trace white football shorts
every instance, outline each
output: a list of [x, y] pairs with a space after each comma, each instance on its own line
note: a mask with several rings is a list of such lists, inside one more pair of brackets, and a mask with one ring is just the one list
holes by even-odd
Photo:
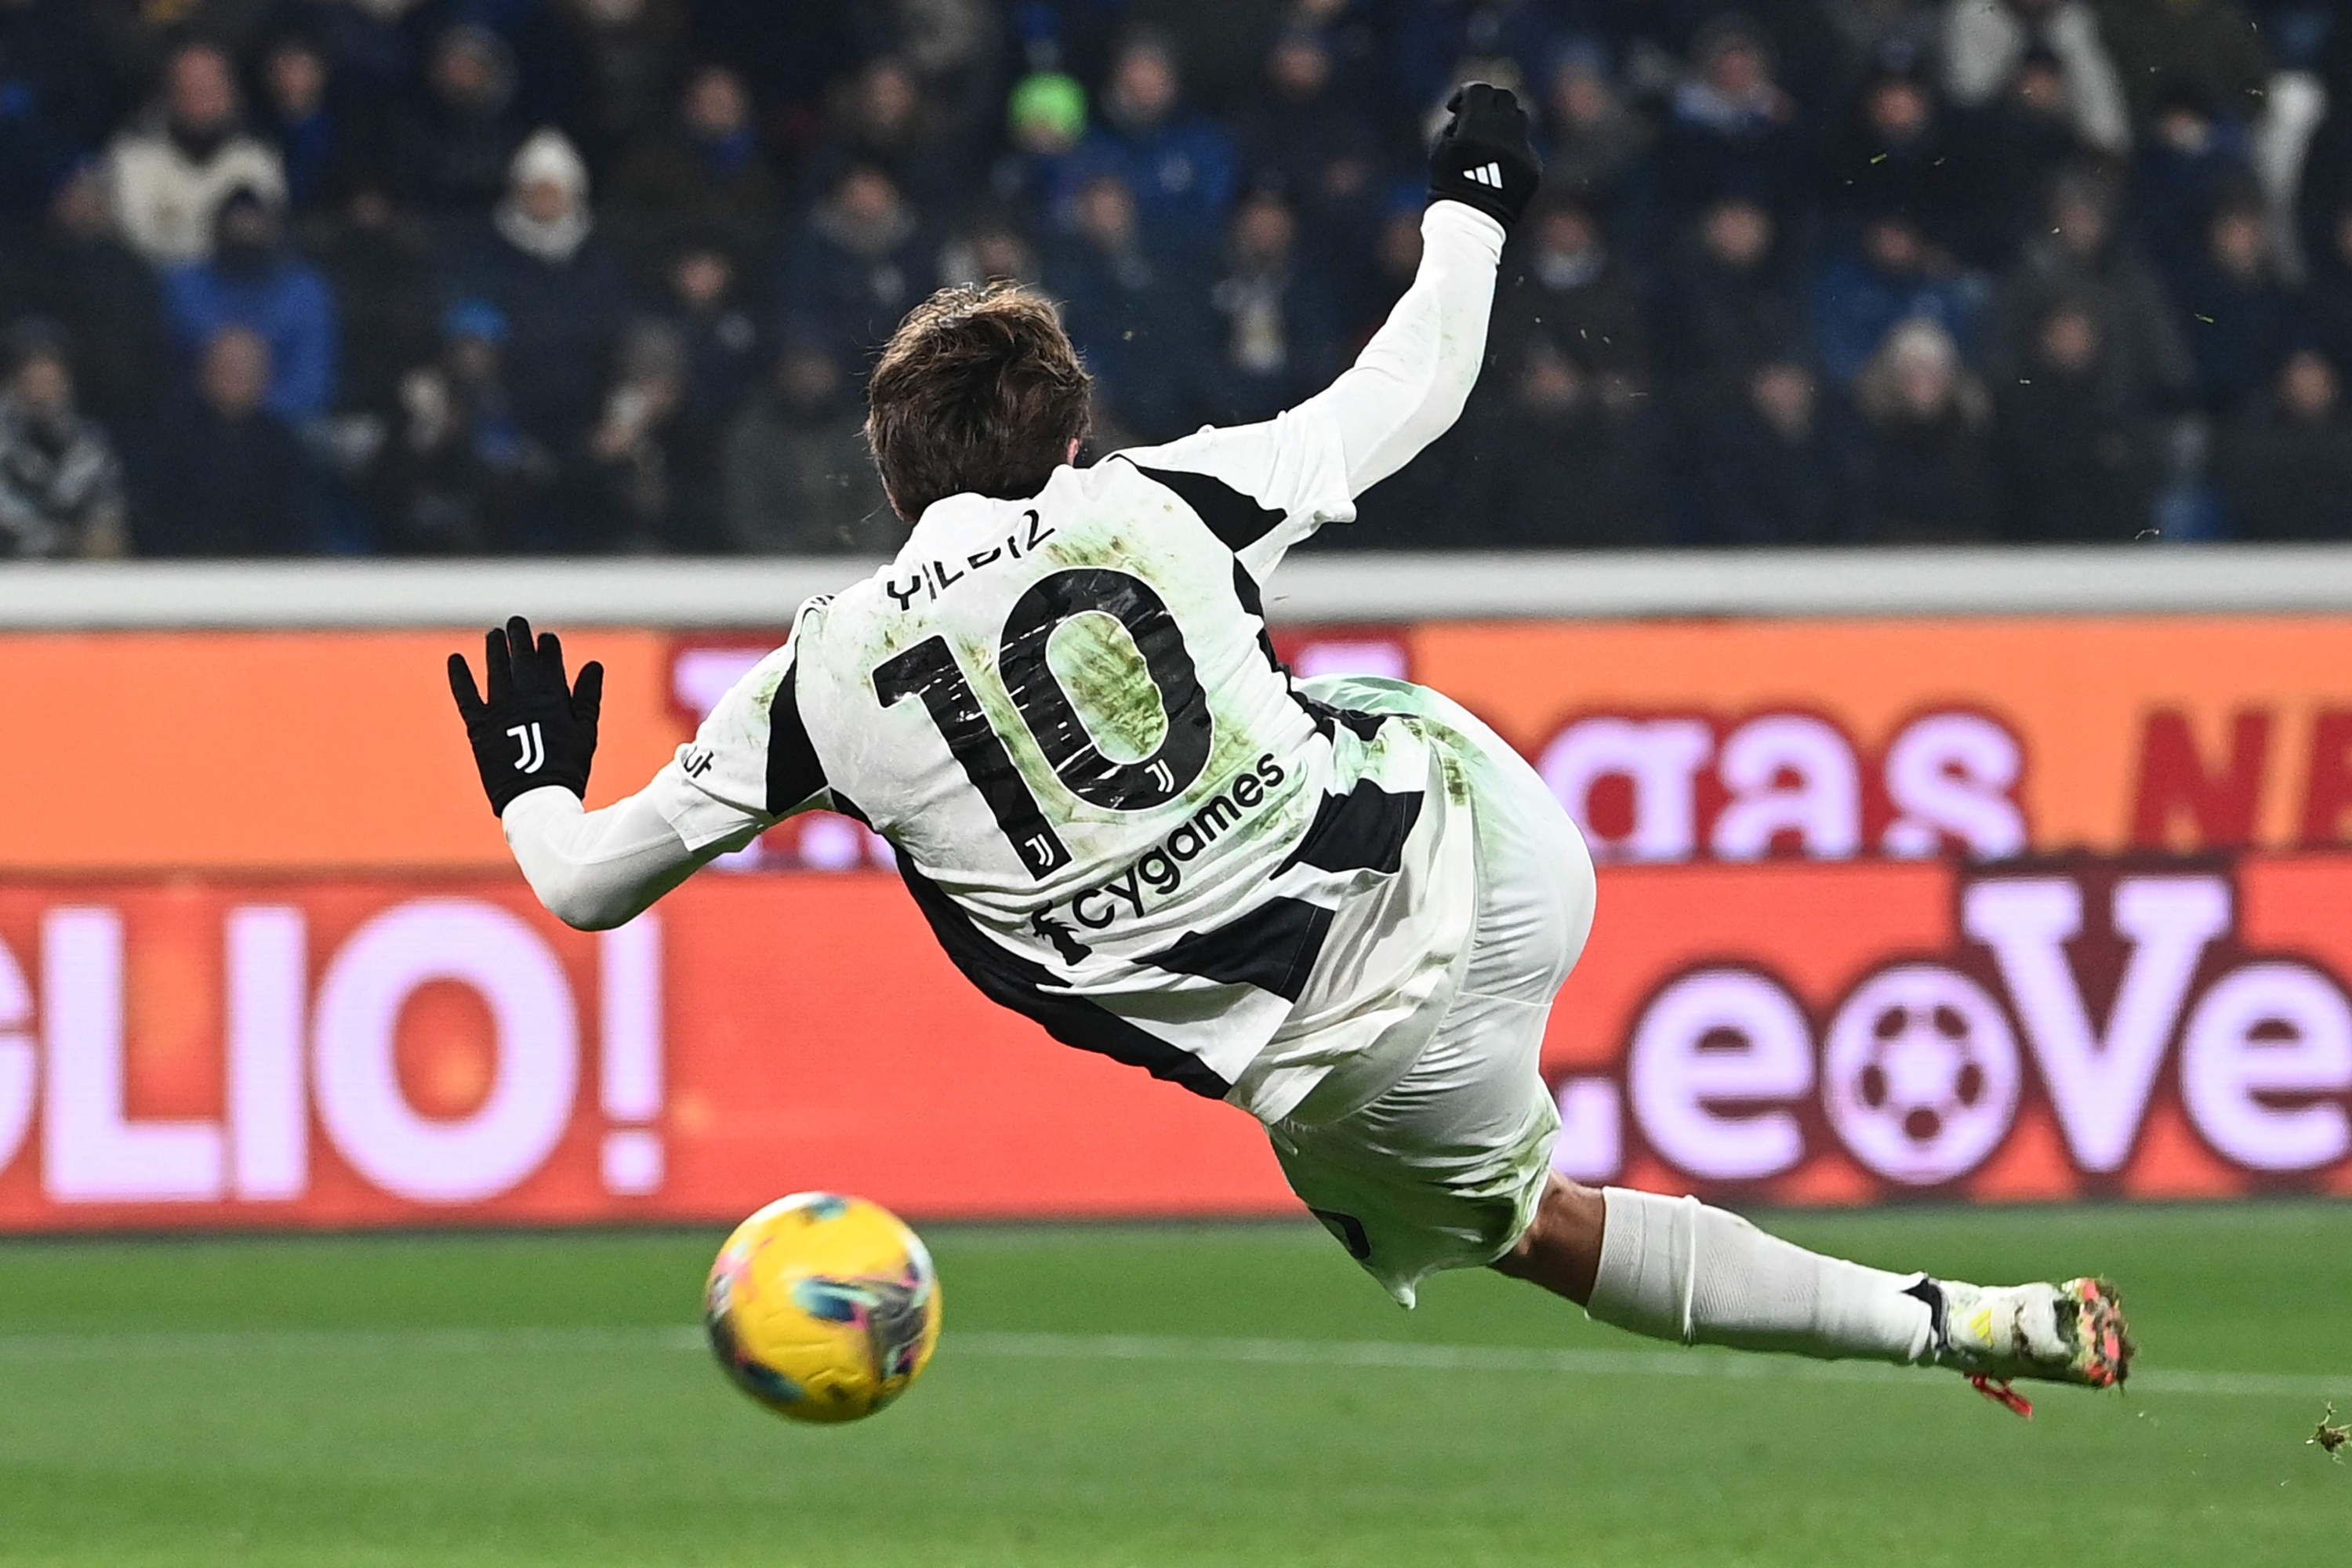
[[1593, 920], [1596, 889], [1591, 859], [1580, 834], [1532, 767], [1485, 724], [1445, 696], [1404, 681], [1342, 676], [1301, 683], [1317, 700], [1351, 710], [1406, 714], [1423, 720], [1469, 780], [1476, 872], [1475, 928], [1460, 986], [1429, 1041], [1400, 1079], [1360, 1108], [1318, 1121], [1312, 1096], [1293, 1117], [1269, 1125], [1270, 1139], [1292, 1189], [1400, 1304], [1412, 1308], [1420, 1281], [1440, 1269], [1484, 1267], [1512, 1248], [1534, 1221], [1560, 1126], [1557, 1108], [1538, 1069], [1550, 1005], [1582, 951]]

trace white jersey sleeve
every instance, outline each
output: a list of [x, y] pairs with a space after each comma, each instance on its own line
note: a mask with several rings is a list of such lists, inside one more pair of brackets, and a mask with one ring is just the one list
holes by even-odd
[[709, 714], [696, 735], [657, 775], [646, 792], [689, 849], [750, 837], [800, 812], [830, 805], [829, 791], [798, 710], [797, 626], [794, 636], [744, 675]]
[[[1118, 454], [1183, 494], [1261, 584], [1292, 547], [1328, 522], [1353, 521], [1355, 498], [1403, 466], [1457, 421], [1482, 367], [1504, 231], [1496, 220], [1461, 203], [1437, 202], [1423, 215], [1423, 257], [1414, 282], [1354, 364], [1323, 393], [1264, 424], [1203, 431], [1162, 446]], [[1209, 478], [1255, 502], [1256, 515], [1203, 508], [1192, 489], [1171, 474]]]

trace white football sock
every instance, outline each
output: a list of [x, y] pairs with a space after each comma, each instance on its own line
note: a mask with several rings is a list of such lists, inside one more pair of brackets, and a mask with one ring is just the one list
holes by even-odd
[[1699, 1203], [1614, 1187], [1604, 1189], [1606, 1221], [1597, 1279], [1588, 1310], [1593, 1318], [1648, 1337], [1759, 1351], [1790, 1352], [1825, 1359], [1869, 1359], [1913, 1365], [1929, 1361], [1933, 1351], [1932, 1314], [1927, 1302], [1904, 1292], [1923, 1277], [1893, 1274], [1809, 1252], [1766, 1234], [1732, 1214]]

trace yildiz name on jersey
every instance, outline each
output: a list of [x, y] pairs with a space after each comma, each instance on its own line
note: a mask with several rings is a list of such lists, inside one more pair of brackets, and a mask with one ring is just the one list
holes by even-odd
[[[2215, 870], [2212, 864], [2074, 861], [2055, 871], [1958, 877], [1954, 926], [1941, 952], [1889, 942], [1821, 1007], [1818, 964], [1797, 952], [1732, 954], [1671, 972], [1633, 1013], [1614, 1073], [1569, 1076], [1556, 1086], [1565, 1125], [1557, 1164], [1582, 1180], [1613, 1180], [1643, 1152], [1698, 1187], [1769, 1184], [1838, 1154], [1896, 1188], [1935, 1188], [1983, 1173], [2000, 1188], [1979, 1195], [2064, 1197], [2073, 1190], [2201, 1193], [2198, 1180], [2258, 1184], [2341, 1165], [2352, 1155], [2352, 1013], [2344, 981], [2302, 948], [2352, 879], [2352, 866], [2280, 860]], [[2272, 952], [2241, 926], [2241, 910], [2262, 910]], [[1852, 1201], [1863, 1193], [1822, 1190], [1807, 1201]], [[2040, 1134], [2018, 1146], [2029, 1112]], [[2240, 881], [2270, 879], [2242, 896]]]

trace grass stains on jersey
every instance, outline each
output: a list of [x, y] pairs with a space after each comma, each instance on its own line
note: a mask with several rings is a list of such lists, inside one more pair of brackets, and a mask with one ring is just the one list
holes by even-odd
[[1150, 758], [1160, 749], [1168, 733], [1169, 717], [1143, 656], [1125, 626], [1111, 615], [1097, 612], [1078, 615], [1055, 627], [1047, 640], [1046, 661], [1067, 693], [1090, 740], [1111, 761], [1129, 763]]

